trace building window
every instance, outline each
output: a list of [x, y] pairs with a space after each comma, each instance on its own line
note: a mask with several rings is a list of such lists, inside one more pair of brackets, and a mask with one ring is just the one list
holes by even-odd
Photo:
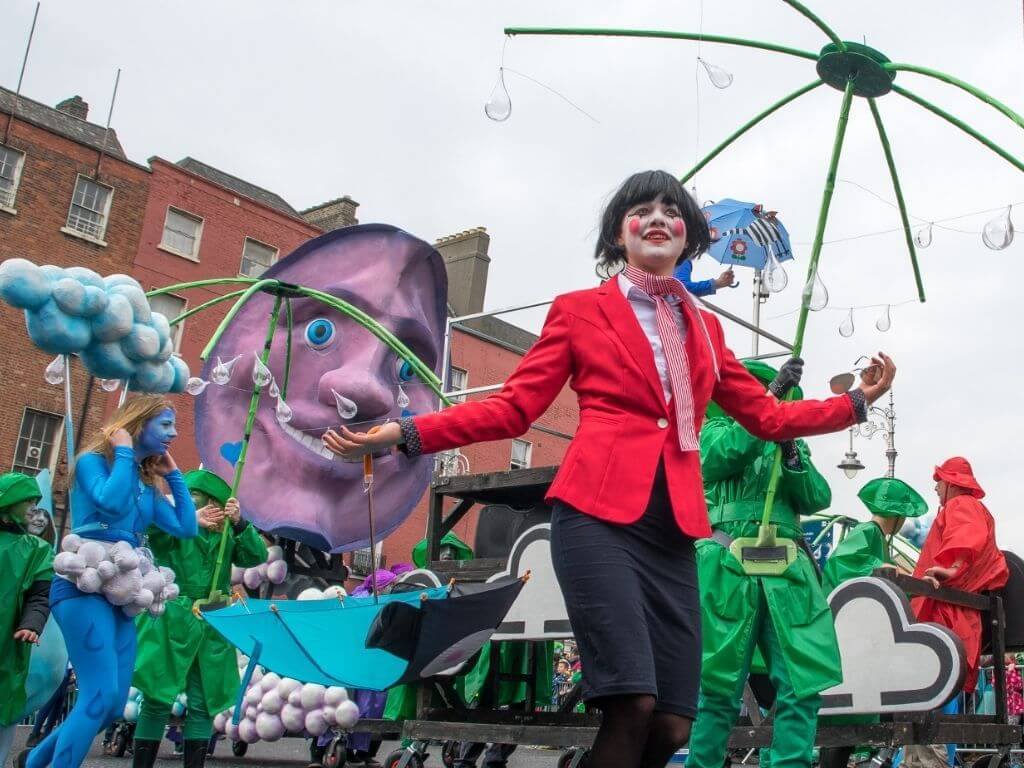
[[184, 257], [198, 261], [203, 222], [201, 218], [172, 207], [168, 207], [161, 242], [162, 247]]
[[60, 415], [27, 408], [24, 410], [12, 470], [33, 476], [43, 469], [50, 468], [55, 444], [59, 436], [62, 420]]
[[[371, 551], [370, 547], [360, 548], [352, 551], [351, 570], [353, 574], [357, 574], [365, 576], [370, 574], [372, 569]], [[384, 567], [385, 560], [384, 556], [380, 549], [379, 543], [376, 558], [376, 567], [378, 570]]]
[[68, 228], [97, 240], [102, 240], [105, 233], [113, 190], [86, 177], [80, 175], [77, 179], [71, 206], [67, 221]]
[[13, 208], [15, 200], [25, 153], [0, 145], [0, 207]]
[[[450, 391], [456, 392], [464, 390], [468, 388], [468, 371], [453, 366], [450, 370]], [[466, 401], [466, 395], [461, 395], [450, 398], [453, 403]]]
[[[186, 311], [187, 303], [186, 298], [173, 294], [162, 294], [150, 297], [150, 305], [153, 311], [161, 313], [170, 321], [177, 317]], [[184, 325], [184, 321], [171, 327], [171, 337], [173, 344], [174, 353], [180, 352], [180, 346]]]
[[510, 469], [524, 469], [530, 467], [532, 451], [532, 443], [524, 440], [514, 439], [512, 442]]
[[241, 275], [256, 278], [260, 277], [277, 259], [278, 249], [250, 238], [246, 238], [243, 250], [240, 272]]

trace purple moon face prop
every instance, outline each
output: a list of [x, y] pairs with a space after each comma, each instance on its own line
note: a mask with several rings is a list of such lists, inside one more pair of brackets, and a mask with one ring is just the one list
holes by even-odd
[[[359, 432], [389, 420], [437, 409], [437, 396], [412, 373], [408, 365], [370, 332], [346, 316], [314, 300], [300, 296], [290, 298], [293, 314], [290, 374], [285, 399], [291, 415], [278, 418], [276, 387], [263, 386], [238, 496], [246, 517], [261, 529], [303, 542], [322, 551], [344, 551], [368, 545], [369, 522], [361, 462], [346, 462], [323, 448], [321, 439], [326, 430], [343, 424]], [[447, 302], [447, 280], [442, 258], [432, 246], [392, 226], [376, 224], [348, 227], [309, 241], [267, 271], [264, 277], [319, 290], [344, 300], [376, 319], [436, 373], [440, 368]], [[197, 446], [205, 468], [231, 481], [241, 446], [259, 354], [262, 350], [275, 297], [259, 293], [244, 306], [219, 341], [203, 369], [202, 378], [215, 381], [196, 399]], [[375, 458], [374, 505], [378, 541], [405, 520], [428, 486], [432, 463], [428, 456], [410, 460], [402, 453], [389, 454]], [[278, 387], [283, 386], [287, 327], [283, 305], [267, 366]], [[224, 366], [215, 372], [218, 363], [236, 360], [225, 383]]]

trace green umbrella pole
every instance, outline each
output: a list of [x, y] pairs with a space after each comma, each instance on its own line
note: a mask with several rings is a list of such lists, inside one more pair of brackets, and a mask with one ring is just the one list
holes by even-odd
[[[852, 101], [854, 82], [849, 80], [845, 89], [818, 219], [816, 232], [808, 269], [807, 285], [811, 283], [816, 277], [831, 201], [833, 196], [838, 166], [846, 131]], [[781, 470], [781, 448], [776, 447], [761, 524], [762, 532], [768, 528], [776, 494]], [[801, 354], [811, 295], [809, 291], [805, 290], [800, 311], [792, 353], [794, 357]]]
[[823, 84], [823, 80], [817, 79], [776, 102], [746, 123], [737, 130], [716, 147], [680, 179], [683, 184], [693, 177], [718, 155], [739, 138], [766, 118], [781, 108], [799, 97]]
[[287, 389], [290, 375], [292, 352], [293, 313], [290, 298], [286, 298], [285, 301], [287, 335], [285, 345], [285, 360], [284, 365], [283, 380], [279, 388], [281, 399], [287, 399]]
[[169, 324], [173, 326], [185, 320], [190, 317], [222, 302], [237, 298], [245, 293], [245, 289], [240, 290], [219, 296], [183, 313], [175, 318], [169, 321]]
[[892, 90], [897, 93], [914, 102], [954, 125], [984, 145], [1020, 170], [1024, 171], [1024, 161], [1014, 156], [1004, 149], [958, 118], [904, 88], [893, 84]]
[[[235, 469], [231, 490], [231, 496], [236, 498], [241, 481], [261, 392], [261, 388], [254, 383], [241, 448]], [[225, 519], [221, 535], [211, 588], [208, 600], [214, 602], [221, 596], [218, 587], [220, 575], [223, 569], [226, 546], [231, 529], [229, 521]], [[282, 296], [277, 296], [267, 329], [264, 346], [260, 359], [265, 367], [269, 359], [273, 340], [277, 326], [282, 300]]]
[[911, 262], [918, 291], [919, 299], [922, 303], [926, 300], [916, 252], [905, 203], [890, 145], [878, 108], [876, 99], [870, 97], [868, 101], [880, 139], [892, 181]]
[[816, 53], [761, 41], [709, 34], [654, 30], [641, 30], [590, 28], [508, 27], [503, 30], [506, 35], [543, 36], [584, 36], [629, 37], [685, 40], [748, 47], [785, 54], [815, 61], [819, 58]]
[[846, 45], [828, 25], [801, 3], [796, 0], [782, 0], [792, 7], [818, 27], [837, 47], [841, 51], [846, 51]]
[[249, 286], [231, 308], [218, 326], [213, 335], [201, 353], [200, 358], [205, 361], [210, 355], [226, 329], [247, 301], [267, 286], [279, 284], [277, 280], [265, 279], [256, 282]]
[[241, 284], [250, 285], [257, 282], [255, 278], [241, 277], [233, 278], [214, 278], [180, 283], [167, 286], [147, 292], [146, 296], [151, 297], [173, 292], [208, 286], [230, 284]]
[[945, 73], [916, 65], [901, 63], [886, 63], [882, 65], [884, 69], [897, 72], [904, 71], [928, 76], [959, 88], [963, 90], [996, 109], [1024, 129], [1024, 118], [1006, 105], [980, 89], [966, 82]]

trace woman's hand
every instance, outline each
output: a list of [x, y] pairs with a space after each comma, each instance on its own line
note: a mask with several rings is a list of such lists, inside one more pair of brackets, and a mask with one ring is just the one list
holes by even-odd
[[213, 531], [221, 529], [225, 515], [225, 511], [214, 505], [210, 504], [203, 507], [197, 511], [197, 516], [198, 524], [205, 529]]
[[122, 447], [133, 448], [133, 441], [131, 435], [124, 428], [119, 428], [109, 435], [108, 440], [113, 448]]
[[159, 475], [164, 476], [178, 469], [177, 465], [169, 452], [165, 452], [158, 457], [152, 464], [153, 470]]
[[861, 373], [862, 382], [860, 388], [868, 404], [872, 404], [890, 389], [896, 373], [896, 367], [892, 359], [880, 351], [879, 356], [872, 358], [871, 365], [865, 368]]
[[732, 287], [735, 280], [733, 269], [729, 268], [713, 281], [716, 289], [720, 289], [728, 287]]
[[232, 497], [227, 500], [224, 509], [225, 516], [234, 524], [238, 524], [241, 518], [240, 511], [240, 506], [238, 500]]
[[38, 644], [39, 636], [36, 632], [27, 629], [23, 629], [15, 632], [13, 636], [15, 640], [22, 642], [29, 643]]
[[924, 571], [924, 577], [934, 579], [939, 582], [944, 582], [954, 577], [959, 570], [955, 568], [946, 568], [939, 566], [934, 566]]
[[341, 425], [339, 433], [329, 429], [323, 436], [323, 443], [329, 450], [345, 459], [350, 460], [358, 459], [366, 455], [397, 445], [401, 440], [401, 430], [398, 422], [390, 422], [383, 425], [374, 433], [355, 433]]

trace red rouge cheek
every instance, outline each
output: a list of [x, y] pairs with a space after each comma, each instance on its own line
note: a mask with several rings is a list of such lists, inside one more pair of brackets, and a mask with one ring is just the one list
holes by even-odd
[[672, 225], [673, 233], [678, 237], [682, 236], [686, 230], [684, 222], [679, 219], [674, 220]]
[[629, 221], [627, 226], [628, 230], [631, 234], [635, 234], [639, 233], [640, 229], [640, 223], [639, 219], [635, 218], [631, 218]]

